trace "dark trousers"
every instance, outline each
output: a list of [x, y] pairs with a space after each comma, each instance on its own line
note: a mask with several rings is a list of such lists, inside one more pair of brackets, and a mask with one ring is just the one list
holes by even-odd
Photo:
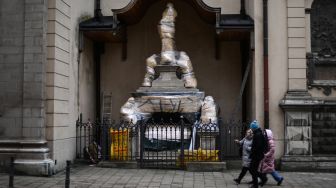
[[258, 171], [259, 164], [261, 160], [262, 159], [258, 160], [260, 159], [254, 160], [253, 158], [250, 165], [250, 172], [252, 176], [252, 179], [254, 188], [257, 188], [258, 186], [258, 177], [263, 180], [265, 180], [266, 176], [259, 172]]
[[247, 167], [243, 167], [240, 173], [238, 178], [239, 182], [241, 181], [244, 176], [245, 176], [247, 171], [250, 171], [251, 175], [252, 174], [250, 170], [251, 169]]

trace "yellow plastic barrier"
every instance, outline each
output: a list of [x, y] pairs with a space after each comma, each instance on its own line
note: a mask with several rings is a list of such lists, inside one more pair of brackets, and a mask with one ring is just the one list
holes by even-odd
[[[184, 162], [183, 166], [184, 166], [186, 162], [190, 162], [197, 161], [201, 162], [206, 161], [210, 161], [214, 162], [219, 161], [218, 155], [219, 151], [220, 150], [205, 150], [199, 149], [197, 150], [184, 150]], [[181, 164], [180, 157], [177, 160], [177, 166], [180, 166]], [[181, 154], [181, 152], [179, 149], [178, 154], [179, 157]]]
[[120, 130], [110, 129], [111, 139], [111, 160], [128, 160], [129, 141], [129, 130]]

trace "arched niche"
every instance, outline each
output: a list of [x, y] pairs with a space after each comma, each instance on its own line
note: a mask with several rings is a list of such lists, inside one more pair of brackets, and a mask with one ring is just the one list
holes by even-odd
[[[203, 0], [132, 0], [124, 7], [119, 9], [112, 9], [113, 16], [105, 16], [101, 14], [100, 3], [95, 10], [95, 17], [82, 22], [79, 25], [80, 31], [86, 36], [97, 42], [122, 42], [126, 43], [127, 39], [127, 35], [126, 28], [139, 22], [143, 17], [151, 6], [157, 3], [180, 2], [184, 2], [190, 5], [196, 12], [199, 17], [206, 23], [212, 26], [217, 35], [216, 40], [245, 40], [250, 37], [250, 33], [254, 27], [254, 23], [250, 16], [245, 13], [245, 3], [241, 3], [241, 9], [240, 14], [221, 14], [221, 8], [213, 8], [204, 3]], [[95, 2], [101, 2], [98, 0]]]
[[[112, 9], [112, 11], [117, 18], [120, 21], [129, 25], [135, 24], [139, 22], [143, 17], [147, 11], [150, 6], [154, 3], [159, 2], [156, 0], [131, 0], [128, 5], [123, 8], [119, 9]], [[210, 24], [214, 24], [218, 25], [220, 16], [221, 10], [220, 8], [215, 8], [211, 7], [206, 4], [201, 0], [181, 0], [191, 5], [196, 11], [197, 12], [201, 19]], [[173, 2], [174, 4], [174, 1], [164, 0], [160, 0], [168, 3], [169, 2]]]

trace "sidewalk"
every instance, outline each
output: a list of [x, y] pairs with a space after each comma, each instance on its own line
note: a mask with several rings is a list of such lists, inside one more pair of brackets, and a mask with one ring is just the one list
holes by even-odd
[[[134, 169], [123, 169], [101, 168], [81, 165], [79, 166], [73, 166], [71, 173], [71, 182], [70, 187], [130, 187], [158, 187], [162, 188], [175, 187], [193, 187], [198, 188], [209, 187], [225, 187], [229, 188], [244, 187], [248, 187], [247, 182], [251, 180], [251, 176], [247, 174], [240, 185], [236, 185], [232, 180], [237, 177], [240, 171], [236, 170], [230, 170], [223, 172], [190, 172], [178, 170]], [[288, 172], [281, 172], [285, 179], [281, 187], [309, 188], [313, 187], [320, 188], [333, 188], [336, 184], [336, 173], [310, 173]], [[14, 176], [14, 186], [22, 188], [41, 188], [48, 187], [53, 188], [64, 187], [65, 173], [61, 172], [51, 177]], [[8, 174], [0, 173], [0, 187], [8, 187]], [[268, 175], [269, 180], [264, 187], [278, 187], [270, 175]]]

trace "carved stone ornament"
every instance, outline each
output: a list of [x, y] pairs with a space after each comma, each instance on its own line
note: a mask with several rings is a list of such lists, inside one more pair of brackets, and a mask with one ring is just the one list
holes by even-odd
[[324, 95], [329, 96], [332, 92], [333, 88], [336, 89], [336, 76], [335, 72], [336, 68], [336, 59], [332, 58], [332, 59], [321, 58], [315, 53], [316, 54], [307, 53], [307, 79], [308, 89], [312, 89], [313, 87], [318, 89], [322, 89]]
[[336, 19], [335, 21], [336, 13], [336, 0], [315, 0], [312, 6], [311, 15], [311, 47], [313, 53], [317, 53], [319, 57], [323, 57], [327, 58], [336, 56]]
[[309, 89], [314, 87], [318, 89], [323, 89], [323, 93], [327, 96], [331, 94], [333, 88], [336, 89], [336, 25], [336, 19], [335, 21], [336, 13], [336, 0], [315, 0], [312, 5], [312, 8], [310, 13], [311, 21], [311, 49], [312, 53], [307, 53], [307, 83]]

